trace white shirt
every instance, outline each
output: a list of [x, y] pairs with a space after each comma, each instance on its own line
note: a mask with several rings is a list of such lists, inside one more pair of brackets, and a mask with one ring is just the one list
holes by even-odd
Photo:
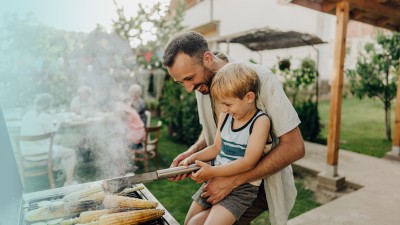
[[[22, 125], [20, 134], [24, 136], [31, 136], [40, 135], [52, 132], [54, 132], [55, 128], [53, 124], [53, 118], [47, 113], [43, 112], [39, 113], [35, 110], [29, 110], [23, 117], [22, 121]], [[23, 154], [32, 153], [43, 153], [48, 151], [49, 147], [49, 140], [40, 140], [42, 141], [26, 142], [21, 142], [21, 151]]]

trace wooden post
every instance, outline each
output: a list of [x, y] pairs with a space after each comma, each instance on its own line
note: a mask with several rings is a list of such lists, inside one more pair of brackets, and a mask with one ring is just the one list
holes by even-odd
[[399, 65], [398, 74], [398, 82], [396, 100], [395, 120], [394, 129], [393, 139], [391, 155], [396, 157], [400, 157], [400, 67]]
[[347, 28], [349, 17], [349, 2], [343, 1], [336, 4], [336, 15], [337, 19], [336, 26], [336, 33], [334, 49], [334, 64], [331, 89], [330, 104], [329, 126], [327, 146], [328, 150], [327, 157], [327, 168], [326, 175], [334, 177], [337, 176], [337, 172], [338, 156], [340, 136], [341, 115], [342, 97], [343, 79], [343, 75], [345, 52], [346, 36]]

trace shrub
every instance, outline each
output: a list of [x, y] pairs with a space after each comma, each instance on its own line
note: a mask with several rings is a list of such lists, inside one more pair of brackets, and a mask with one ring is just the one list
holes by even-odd
[[319, 116], [316, 103], [310, 100], [309, 100], [297, 105], [295, 107], [301, 121], [301, 124], [299, 125], [303, 138], [308, 141], [312, 141], [314, 142], [318, 140], [321, 129], [320, 119]]
[[179, 142], [187, 144], [193, 144], [197, 140], [199, 135], [201, 131], [201, 126], [199, 123], [196, 99], [194, 94], [187, 93], [183, 88], [178, 86], [173, 80], [169, 79], [165, 82], [162, 96], [160, 101], [161, 103], [161, 114], [163, 122], [168, 126], [169, 131], [169, 135], [173, 137], [173, 139]]

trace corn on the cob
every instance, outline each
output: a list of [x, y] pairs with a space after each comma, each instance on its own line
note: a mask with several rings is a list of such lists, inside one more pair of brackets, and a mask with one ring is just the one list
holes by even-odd
[[80, 215], [79, 219], [79, 223], [86, 223], [98, 220], [100, 217], [100, 216], [108, 214], [122, 212], [122, 211], [126, 211], [128, 209], [119, 208], [115, 208], [117, 209], [107, 209], [97, 210], [82, 212]]
[[137, 187], [127, 188], [125, 189], [117, 194], [117, 195], [124, 196], [125, 196], [132, 192], [144, 189], [144, 186], [135, 186]]
[[102, 225], [123, 225], [127, 224], [134, 225], [146, 222], [160, 218], [165, 214], [164, 210], [158, 209], [145, 209], [141, 210], [137, 210], [118, 213], [109, 214], [101, 216], [98, 222]]
[[84, 198], [98, 192], [103, 192], [101, 187], [100, 185], [98, 186], [92, 187], [82, 190], [74, 192], [71, 193], [63, 197], [63, 201], [66, 202], [76, 202], [80, 200], [82, 198]]
[[133, 208], [140, 209], [153, 208], [157, 207], [158, 203], [156, 202], [151, 201], [142, 199], [128, 197], [122, 196], [110, 195], [106, 195], [104, 199], [103, 204], [105, 208]]
[[101, 223], [97, 220], [95, 221], [94, 221], [86, 223], [82, 224], [84, 223], [79, 223], [75, 225], [101, 225]]
[[92, 209], [96, 209], [99, 205], [99, 203], [92, 201], [85, 201], [87, 202], [83, 202], [67, 204], [51, 206], [44, 207], [40, 208], [30, 211], [26, 214], [25, 219], [30, 222], [34, 222], [38, 221], [55, 219], [59, 218], [63, 218], [71, 216], [77, 215], [82, 212], [85, 211]]
[[97, 192], [86, 197], [79, 199], [80, 203], [82, 201], [91, 201], [89, 200], [101, 202], [104, 200], [105, 194], [103, 191], [99, 191], [101, 192]]
[[80, 220], [80, 218], [78, 217], [74, 217], [76, 218], [67, 219], [69, 220], [64, 220], [59, 224], [62, 225], [72, 225], [77, 224]]

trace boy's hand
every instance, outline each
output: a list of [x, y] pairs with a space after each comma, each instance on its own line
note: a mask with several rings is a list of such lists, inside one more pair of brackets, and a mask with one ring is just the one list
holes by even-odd
[[197, 160], [195, 162], [199, 167], [200, 165], [201, 169], [191, 175], [192, 180], [193, 180], [197, 183], [202, 183], [214, 177], [215, 177], [215, 168], [214, 168], [210, 165], [207, 163]]
[[179, 163], [179, 167], [180, 166], [188, 167], [192, 162], [193, 161], [191, 156], [190, 156], [186, 158]]
[[[173, 161], [170, 167], [170, 168], [175, 167], [176, 167], [182, 164], [184, 160], [192, 154], [192, 152], [188, 150], [178, 155]], [[187, 173], [182, 175], [179, 175], [175, 177], [169, 178], [167, 179], [171, 181], [176, 181], [176, 182], [184, 179], [188, 177]]]

